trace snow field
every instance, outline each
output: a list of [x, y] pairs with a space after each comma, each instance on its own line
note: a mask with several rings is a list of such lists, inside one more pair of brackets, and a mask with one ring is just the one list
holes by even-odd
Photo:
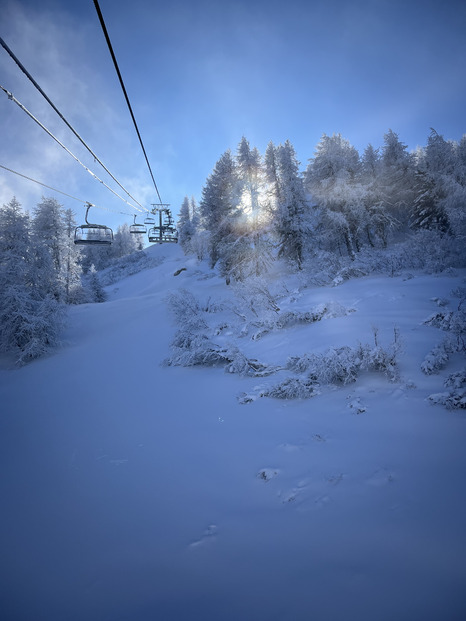
[[285, 282], [290, 295], [279, 302], [281, 308], [305, 311], [330, 302], [355, 311], [346, 315], [269, 332], [257, 341], [240, 335], [240, 320], [226, 310], [208, 316], [211, 323], [231, 322], [216, 341], [232, 342], [247, 356], [272, 365], [285, 365], [288, 356], [373, 341], [373, 325], [383, 346], [390, 342], [396, 325], [404, 346], [399, 358], [400, 382], [391, 383], [382, 374], [362, 373], [354, 384], [321, 389], [321, 394], [306, 400], [281, 400], [261, 397], [243, 406], [237, 399], [242, 392], [254, 393], [291, 373], [285, 369], [266, 377], [242, 377], [219, 368], [162, 366], [177, 328], [164, 300], [168, 292], [185, 288], [201, 300], [233, 300], [233, 291], [174, 246], [149, 249], [165, 258], [160, 265], [107, 287], [109, 302], [72, 307], [64, 345], [58, 352], [21, 369], [0, 371], [2, 498], [1, 601], [5, 619], [59, 619], [99, 621], [160, 620], [334, 621], [338, 620], [459, 621], [465, 617], [464, 579], [466, 575], [464, 415], [427, 403], [426, 396], [442, 390], [443, 379], [463, 362], [455, 355], [440, 375], [425, 376], [419, 368], [426, 354], [444, 336], [440, 330], [421, 324], [437, 307], [431, 297], [445, 297], [454, 306], [451, 290], [463, 283], [464, 273], [453, 276], [375, 277], [349, 281], [338, 287], [300, 289], [298, 280]]

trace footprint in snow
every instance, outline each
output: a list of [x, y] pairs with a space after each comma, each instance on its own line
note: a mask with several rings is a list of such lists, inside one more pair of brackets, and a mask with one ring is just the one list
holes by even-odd
[[189, 544], [189, 548], [194, 548], [213, 543], [215, 541], [217, 534], [217, 526], [214, 524], [210, 524], [199, 539]]
[[344, 475], [341, 473], [337, 475], [333, 475], [326, 477], [327, 482], [330, 484], [335, 486], [339, 484], [343, 479]]
[[264, 468], [259, 471], [256, 476], [261, 480], [265, 482], [269, 481], [278, 475], [278, 470], [269, 468]]
[[361, 399], [358, 397], [348, 403], [348, 407], [354, 414], [358, 415], [363, 413], [366, 412], [366, 407], [361, 403]]
[[372, 487], [380, 487], [391, 483], [394, 481], [394, 477], [392, 473], [388, 470], [384, 468], [381, 468], [376, 471], [366, 480], [366, 484]]

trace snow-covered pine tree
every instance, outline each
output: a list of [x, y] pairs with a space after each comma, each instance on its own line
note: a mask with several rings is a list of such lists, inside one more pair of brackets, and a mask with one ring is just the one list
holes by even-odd
[[[49, 278], [50, 293], [59, 301], [66, 301], [66, 272], [67, 266], [66, 257], [68, 253], [68, 239], [66, 235], [64, 221], [64, 208], [55, 198], [42, 197], [42, 201], [36, 206], [32, 223], [32, 234], [37, 250], [37, 260], [44, 251], [49, 253], [51, 260], [51, 272]], [[46, 259], [42, 256], [43, 265], [42, 274], [45, 281], [45, 269]]]
[[87, 276], [88, 282], [88, 287], [90, 294], [91, 302], [102, 303], [106, 301], [106, 293], [99, 279], [97, 271], [93, 265], [91, 265]]
[[366, 148], [361, 158], [361, 178], [368, 183], [374, 183], [379, 175], [380, 163], [379, 150], [374, 148], [370, 143]]
[[64, 229], [66, 238], [64, 258], [65, 262], [65, 302], [68, 304], [77, 304], [84, 301], [84, 292], [81, 279], [82, 274], [81, 259], [81, 252], [78, 246], [74, 245], [74, 232], [77, 225], [72, 209], [67, 209], [64, 213]]
[[0, 294], [9, 285], [18, 282], [27, 287], [30, 268], [31, 255], [30, 250], [30, 227], [29, 216], [23, 212], [20, 204], [14, 196], [11, 201], [0, 209]]
[[214, 267], [221, 258], [224, 262], [223, 274], [229, 281], [229, 275], [228, 271], [230, 263], [228, 257], [234, 249], [234, 244], [238, 237], [236, 226], [240, 214], [239, 207], [238, 184], [236, 166], [230, 150], [227, 150], [220, 158], [216, 164], [214, 170], [208, 178], [202, 192], [200, 207], [203, 228], [209, 232], [209, 244], [210, 266]]
[[[54, 268], [52, 257], [47, 246], [32, 243], [29, 229], [29, 217], [23, 213], [19, 202], [14, 198], [0, 209], [0, 350], [16, 354], [18, 364], [22, 364], [43, 354], [58, 341], [58, 336], [63, 324], [64, 308], [50, 292], [50, 274]], [[44, 262], [38, 262], [39, 256]]]
[[448, 229], [448, 219], [442, 205], [445, 196], [441, 187], [436, 182], [433, 176], [426, 171], [419, 170], [416, 174], [416, 186], [415, 184], [416, 195], [413, 204], [411, 226], [415, 229], [425, 229], [436, 230], [440, 232], [446, 232]]
[[365, 231], [367, 241], [372, 248], [380, 244], [386, 248], [388, 241], [388, 234], [394, 223], [385, 209], [383, 199], [383, 193], [379, 184], [380, 178], [381, 161], [378, 148], [377, 150], [370, 143], [366, 148], [361, 158], [361, 165], [358, 173], [356, 177], [357, 182], [360, 186], [360, 196], [366, 211], [365, 217], [360, 224]]
[[318, 242], [325, 249], [343, 254], [345, 248], [348, 255], [352, 258], [359, 242], [356, 236], [361, 228], [356, 216], [361, 210], [360, 202], [348, 201], [349, 194], [353, 191], [353, 187], [359, 168], [359, 156], [355, 148], [338, 133], [331, 136], [323, 135], [316, 148], [315, 156], [310, 161], [305, 174], [306, 187], [320, 210], [321, 220], [319, 229]]
[[310, 232], [309, 227], [309, 206], [306, 196], [303, 181], [299, 171], [299, 165], [294, 148], [288, 139], [284, 145], [280, 145], [277, 149], [277, 159], [276, 157], [279, 190], [278, 207], [275, 218], [274, 226], [279, 244], [279, 255], [289, 260], [301, 269]]
[[263, 199], [265, 195], [265, 180], [260, 155], [256, 147], [251, 149], [248, 141], [244, 136], [238, 146], [237, 154], [238, 190], [240, 196], [241, 220], [241, 238], [236, 243], [232, 271], [237, 279], [243, 279], [251, 275], [258, 276], [266, 272], [272, 261], [272, 244], [269, 238], [268, 222], [265, 212], [265, 207]]
[[253, 225], [259, 215], [259, 199], [261, 183], [261, 157], [256, 147], [251, 150], [248, 140], [243, 136], [238, 146], [236, 161], [237, 161], [237, 169], [239, 185], [239, 190], [241, 198], [242, 210], [251, 213]]
[[[109, 256], [111, 259], [125, 256], [142, 249], [142, 243], [139, 234], [134, 234], [130, 232], [129, 224], [125, 223], [118, 227], [114, 236], [114, 240], [109, 250]], [[98, 269], [97, 265], [93, 266]]]
[[354, 252], [360, 249], [362, 231], [366, 230], [367, 224], [367, 212], [364, 202], [364, 193], [361, 188], [357, 186], [358, 176], [360, 172], [360, 163], [358, 151], [345, 139], [339, 133], [329, 136], [324, 133], [316, 148], [315, 156], [310, 161], [305, 173], [305, 185], [313, 200], [321, 210], [321, 222], [319, 238], [320, 243], [328, 250], [342, 252], [344, 248], [349, 256], [354, 259]]
[[191, 241], [194, 234], [194, 227], [191, 218], [191, 211], [189, 198], [185, 196], [182, 203], [177, 224], [178, 236], [178, 241], [185, 254], [191, 253]]
[[457, 162], [456, 169], [456, 179], [459, 184], [466, 187], [466, 134], [464, 134], [460, 140], [456, 147], [456, 158]]
[[331, 137], [324, 133], [316, 148], [315, 156], [310, 161], [305, 173], [305, 183], [306, 187], [318, 201], [328, 199], [328, 195], [331, 189], [339, 183], [344, 184], [352, 182], [355, 178], [360, 168], [360, 164], [358, 151], [340, 134], [333, 134]]
[[199, 261], [204, 260], [208, 253], [208, 241], [209, 233], [202, 227], [200, 210], [193, 196], [191, 197], [190, 206], [191, 222], [193, 230], [193, 234], [190, 241], [191, 252], [195, 254]]
[[380, 180], [380, 186], [383, 193], [383, 200], [384, 208], [397, 224], [399, 231], [407, 228], [411, 216], [414, 199], [415, 174], [414, 159], [407, 151], [407, 146], [400, 141], [396, 133], [390, 129], [384, 136], [384, 145], [382, 149]]
[[264, 157], [264, 173], [267, 186], [266, 187], [266, 193], [269, 200], [267, 207], [271, 213], [275, 212], [277, 208], [280, 192], [280, 188], [278, 176], [277, 149], [271, 140], [267, 146]]
[[432, 128], [427, 143], [418, 160], [417, 181], [412, 220], [412, 228], [425, 228], [445, 232], [450, 230], [449, 213], [453, 221], [457, 221], [456, 213], [458, 206], [464, 213], [464, 201], [466, 197], [459, 182], [461, 178], [461, 163], [459, 157], [459, 145], [446, 140]]

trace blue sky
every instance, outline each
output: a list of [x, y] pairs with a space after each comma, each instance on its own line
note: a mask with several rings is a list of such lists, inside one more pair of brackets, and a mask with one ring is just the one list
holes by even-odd
[[[100, 5], [161, 197], [176, 213], [185, 194], [200, 199], [202, 187], [220, 155], [228, 148], [235, 150], [243, 134], [263, 153], [270, 139], [276, 144], [290, 139], [304, 168], [322, 134], [340, 133], [362, 152], [368, 143], [381, 147], [384, 133], [391, 127], [411, 150], [426, 143], [431, 126], [448, 139], [459, 140], [466, 131], [466, 3], [449, 1], [339, 0], [278, 2], [274, 0], [200, 1], [99, 0]], [[65, 116], [120, 182], [145, 206], [158, 200], [110, 57], [92, 0], [0, 1], [2, 37]], [[118, 212], [137, 213], [96, 181], [0, 91], [0, 163], [79, 198]], [[98, 176], [122, 193], [76, 139], [4, 51], [0, 47], [0, 82]], [[33, 207], [43, 194], [53, 193], [0, 169], [0, 203], [8, 202], [14, 193], [26, 208]], [[96, 212], [94, 219], [116, 226], [132, 219], [116, 213]], [[54, 195], [82, 219], [84, 210], [78, 201]]]

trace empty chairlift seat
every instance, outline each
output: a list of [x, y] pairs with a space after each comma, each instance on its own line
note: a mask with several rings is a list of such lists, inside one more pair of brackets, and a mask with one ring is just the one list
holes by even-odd
[[134, 216], [134, 222], [129, 228], [130, 233], [135, 234], [144, 234], [148, 231], [147, 230], [146, 226], [144, 224], [136, 223], [136, 216]]
[[85, 219], [85, 224], [76, 227], [74, 237], [74, 243], [77, 245], [110, 245], [113, 241], [113, 230], [105, 225], [89, 223], [87, 218], [89, 210], [92, 205], [88, 203]]

